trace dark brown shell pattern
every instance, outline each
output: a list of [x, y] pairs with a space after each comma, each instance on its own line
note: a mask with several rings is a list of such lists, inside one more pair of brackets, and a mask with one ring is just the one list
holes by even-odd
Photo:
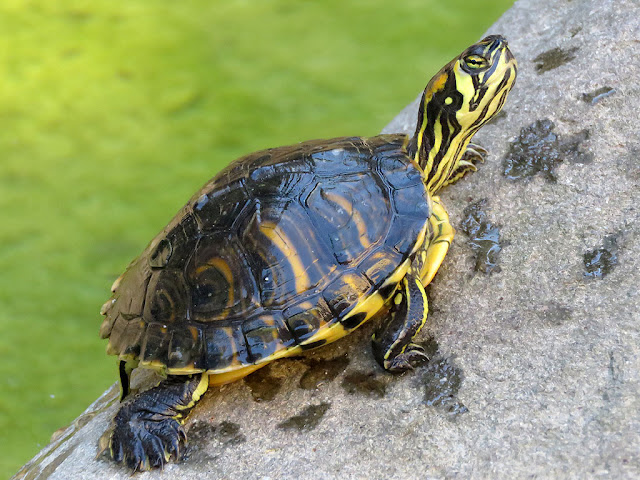
[[340, 321], [356, 303], [376, 291], [395, 269], [411, 255], [431, 213], [421, 169], [405, 155], [405, 135], [382, 135], [377, 137], [318, 140], [257, 152], [236, 160], [205, 185], [132, 263], [114, 285], [112, 298], [103, 308], [102, 338], [109, 338], [108, 353], [127, 359], [140, 359], [140, 366], [182, 373], [227, 371], [261, 362], [282, 350], [305, 344], [321, 328]]

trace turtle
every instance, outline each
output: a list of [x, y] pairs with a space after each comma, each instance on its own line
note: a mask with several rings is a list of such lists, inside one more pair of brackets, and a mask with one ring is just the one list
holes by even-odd
[[[209, 386], [236, 381], [274, 360], [308, 351], [343, 337], [374, 317], [382, 319], [372, 338], [373, 357], [388, 372], [404, 372], [426, 359], [424, 349], [412, 341], [427, 320], [428, 302], [425, 289], [438, 270], [455, 235], [445, 208], [436, 193], [476, 169], [488, 152], [470, 141], [475, 133], [501, 110], [517, 76], [517, 64], [504, 36], [491, 35], [465, 49], [430, 80], [421, 97], [414, 136], [395, 134], [315, 140], [259, 151], [235, 160], [206, 183], [113, 283], [111, 297], [102, 307], [101, 337], [108, 340], [107, 353], [118, 356], [123, 404], [112, 420], [108, 442], [111, 457], [134, 471], [163, 467], [165, 462], [178, 459], [186, 438], [184, 421]], [[135, 367], [155, 370], [165, 377], [157, 386], [134, 395], [130, 393], [130, 376]]]

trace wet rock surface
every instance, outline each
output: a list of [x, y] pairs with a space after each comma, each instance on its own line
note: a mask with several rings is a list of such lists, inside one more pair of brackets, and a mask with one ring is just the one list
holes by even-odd
[[[506, 115], [482, 129], [475, 141], [491, 151], [487, 161], [474, 173], [441, 193], [454, 225], [458, 227], [469, 204], [486, 198], [491, 222], [500, 225], [500, 235], [509, 240], [500, 253], [500, 271], [487, 275], [475, 271], [465, 235], [457, 234], [448, 256], [430, 288], [430, 318], [419, 340], [436, 339], [428, 363], [405, 375], [391, 376], [380, 371], [370, 352], [371, 324], [341, 341], [297, 359], [279, 361], [255, 379], [209, 390], [186, 426], [192, 435], [185, 461], [167, 465], [163, 471], [137, 474], [137, 479], [310, 478], [640, 478], [640, 241], [640, 135], [636, 120], [640, 111], [638, 22], [640, 7], [634, 0], [586, 0], [581, 2], [520, 0], [489, 31], [506, 35], [520, 65], [518, 82], [506, 106]], [[130, 479], [129, 473], [98, 454], [98, 441], [117, 409], [118, 388], [112, 388], [16, 475], [21, 479]], [[592, 161], [559, 161], [553, 166], [554, 183], [539, 173], [519, 182], [505, 178], [503, 161], [523, 130], [545, 119], [554, 123], [553, 134], [561, 139], [580, 138], [577, 150]], [[416, 105], [412, 103], [384, 131], [413, 131]], [[615, 265], [601, 274], [586, 275], [607, 259], [604, 250], [615, 256]], [[152, 384], [152, 374], [135, 375], [138, 385]]]
[[460, 225], [460, 229], [468, 236], [468, 243], [475, 255], [475, 271], [486, 273], [499, 272], [500, 268], [498, 264], [500, 251], [502, 250], [503, 244], [501, 244], [499, 226], [495, 225], [489, 221], [486, 211], [487, 207], [487, 199], [482, 199], [466, 207], [463, 212], [463, 219]]

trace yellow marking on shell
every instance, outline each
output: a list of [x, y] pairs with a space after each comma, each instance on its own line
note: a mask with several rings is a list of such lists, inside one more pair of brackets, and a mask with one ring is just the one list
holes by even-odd
[[140, 360], [139, 367], [156, 371], [157, 372], [164, 376], [166, 376], [168, 369], [166, 365], [160, 361], [156, 360], [148, 361]]
[[196, 269], [196, 275], [200, 274], [204, 271], [211, 267], [215, 268], [224, 276], [226, 281], [228, 285], [228, 297], [226, 307], [229, 308], [233, 306], [234, 302], [233, 274], [230, 267], [226, 261], [221, 258], [212, 258], [207, 261], [204, 265], [202, 265]]
[[222, 385], [236, 381], [248, 375], [258, 369], [266, 365], [266, 363], [262, 364], [256, 365], [248, 365], [242, 368], [227, 372], [219, 373], [210, 371], [208, 374], [209, 386], [217, 386]]
[[277, 225], [271, 222], [265, 222], [260, 225], [260, 232], [267, 237], [275, 247], [279, 249], [285, 256], [289, 262], [294, 273], [296, 290], [298, 294], [308, 290], [311, 284], [310, 280], [303, 263], [295, 250], [291, 249], [289, 246], [291, 242], [281, 230], [277, 228]]
[[299, 355], [304, 350], [299, 346], [294, 346], [296, 347], [281, 350], [255, 364], [243, 365], [239, 367], [229, 367], [223, 370], [210, 370], [206, 373], [209, 375], [209, 385], [221, 385], [234, 382], [265, 366], [272, 361], [290, 356]]
[[406, 275], [410, 267], [410, 261], [411, 260], [407, 259], [398, 267], [394, 273], [392, 273], [382, 285], [381, 288], [385, 287], [389, 285], [395, 285], [399, 284]]
[[170, 307], [171, 315], [169, 319], [168, 318], [168, 322], [174, 322], [176, 318], [175, 313], [175, 303], [172, 297], [170, 295], [169, 296], [165, 290], [162, 290], [161, 292], [163, 296], [168, 302]]
[[348, 286], [349, 286], [352, 291], [358, 291], [360, 287], [357, 282], [357, 280], [361, 278], [360, 277], [355, 275], [343, 275], [343, 279]]
[[309, 310], [315, 307], [315, 306], [312, 302], [308, 301], [304, 301], [306, 302], [301, 302], [301, 303], [297, 305], [299, 309], [304, 310]]
[[321, 328], [311, 337], [301, 344], [306, 345], [311, 344], [322, 341], [326, 344], [331, 343], [345, 336], [349, 333], [340, 322], [337, 322]]
[[366, 249], [372, 244], [367, 237], [367, 227], [365, 222], [360, 214], [357, 210], [353, 209], [353, 205], [345, 198], [337, 194], [326, 191], [325, 195], [327, 199], [337, 204], [351, 215], [351, 217], [358, 231], [359, 236], [359, 240], [363, 248]]
[[438, 197], [433, 197], [433, 213], [429, 220], [431, 224], [434, 234], [425, 252], [426, 259], [423, 265], [421, 274], [422, 284], [426, 286], [431, 282], [441, 265], [444, 259], [455, 234], [455, 231], [449, 222], [449, 216]]
[[[244, 377], [274, 360], [300, 354], [304, 351], [301, 346], [297, 346], [280, 350], [254, 364], [244, 365], [236, 362], [223, 369], [206, 371], [209, 386], [231, 383]], [[302, 345], [312, 344], [324, 340], [323, 345], [333, 342], [349, 334], [352, 330], [346, 330], [341, 322], [335, 322], [319, 329], [316, 334], [305, 341]], [[366, 316], [362, 323], [368, 320], [384, 307], [385, 299], [377, 292], [357, 303], [353, 309], [346, 315], [344, 319], [361, 312], [367, 312]], [[141, 367], [155, 370], [164, 375], [186, 375], [198, 373], [203, 373], [202, 369], [197, 370], [192, 367], [170, 368], [158, 361], [140, 362]], [[400, 283], [407, 273], [411, 265], [407, 258], [381, 286]], [[313, 304], [307, 302], [309, 308], [313, 308]]]
[[[386, 300], [378, 293], [373, 293], [356, 304], [353, 308], [341, 321], [344, 321], [355, 315], [362, 313], [367, 313], [360, 324], [366, 322], [383, 308]], [[349, 332], [353, 330], [352, 328]]]
[[[427, 230], [427, 225], [425, 222], [425, 224], [421, 230], [417, 238], [414, 246], [411, 252], [411, 255], [413, 255], [422, 248], [423, 244], [425, 243]], [[433, 205], [431, 201], [429, 206], [433, 207]], [[398, 282], [395, 283], [399, 283], [399, 280]], [[385, 284], [387, 283], [386, 281]]]
[[192, 364], [183, 367], [177, 368], [171, 368], [167, 367], [164, 371], [169, 375], [189, 375], [199, 373], [203, 373], [206, 371], [203, 369], [196, 369], [194, 365]]

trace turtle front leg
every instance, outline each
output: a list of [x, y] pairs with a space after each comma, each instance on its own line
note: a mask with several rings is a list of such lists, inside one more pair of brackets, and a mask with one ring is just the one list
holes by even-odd
[[181, 446], [187, 438], [182, 426], [188, 414], [208, 388], [208, 374], [181, 376], [170, 376], [156, 387], [139, 394], [122, 406], [112, 421], [114, 429], [109, 444], [111, 455], [116, 462], [125, 464], [134, 471], [161, 468], [171, 459], [178, 459]]
[[477, 171], [477, 167], [478, 163], [484, 163], [485, 159], [489, 152], [484, 148], [476, 144], [469, 143], [466, 150], [463, 154], [456, 169], [452, 171], [448, 179], [443, 184], [441, 188], [454, 183], [463, 177], [468, 173]]
[[374, 356], [382, 367], [391, 372], [402, 372], [413, 368], [419, 363], [428, 359], [422, 347], [410, 342], [426, 322], [428, 307], [427, 297], [418, 272], [412, 269], [402, 282], [392, 301], [392, 306], [388, 321], [373, 335], [372, 342]]

